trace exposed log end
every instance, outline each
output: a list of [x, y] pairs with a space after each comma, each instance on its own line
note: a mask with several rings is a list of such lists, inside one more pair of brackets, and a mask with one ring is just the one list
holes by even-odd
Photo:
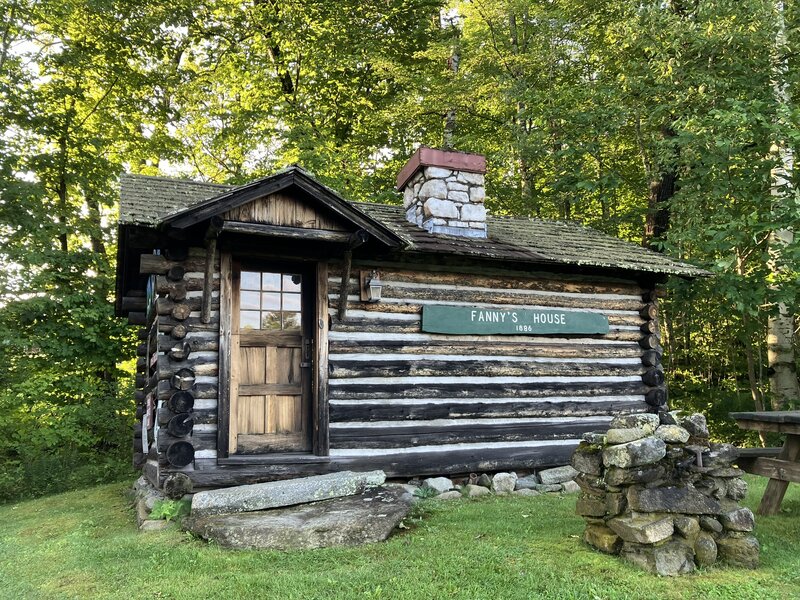
[[646, 385], [655, 387], [663, 385], [665, 379], [663, 371], [656, 369], [651, 369], [642, 374], [642, 380]]
[[145, 312], [128, 312], [128, 324], [131, 325], [145, 326], [147, 323], [147, 317]]
[[656, 349], [659, 345], [659, 338], [656, 334], [651, 334], [645, 336], [639, 340], [639, 345], [643, 348], [647, 350]]
[[183, 278], [186, 272], [184, 267], [179, 265], [174, 265], [167, 270], [166, 276], [168, 280], [175, 282], [181, 281]]
[[665, 389], [661, 387], [652, 389], [646, 393], [645, 398], [647, 404], [654, 407], [658, 407], [662, 406], [666, 404], [667, 397], [667, 393]]

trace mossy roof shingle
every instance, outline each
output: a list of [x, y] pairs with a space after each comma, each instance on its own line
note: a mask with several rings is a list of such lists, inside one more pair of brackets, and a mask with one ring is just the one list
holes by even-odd
[[[512, 217], [488, 217], [488, 238], [480, 239], [433, 234], [408, 222], [402, 206], [353, 202], [353, 206], [370, 218], [381, 223], [405, 241], [404, 252], [446, 254], [478, 258], [521, 262], [558, 264], [617, 269], [695, 277], [709, 274], [697, 267], [575, 223]], [[121, 179], [120, 223], [154, 226], [166, 217], [200, 202], [234, 190], [236, 186], [204, 183], [181, 179], [124, 174]]]

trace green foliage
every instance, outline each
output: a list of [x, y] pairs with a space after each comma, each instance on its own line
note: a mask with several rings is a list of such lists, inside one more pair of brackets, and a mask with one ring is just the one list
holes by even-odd
[[428, 499], [437, 496], [439, 492], [433, 488], [429, 487], [424, 487], [420, 486], [415, 489], [413, 493], [414, 496], [424, 499]]
[[169, 522], [175, 519], [179, 519], [190, 514], [191, 510], [191, 500], [159, 500], [154, 503], [153, 509], [150, 514], [150, 519], [163, 519]]

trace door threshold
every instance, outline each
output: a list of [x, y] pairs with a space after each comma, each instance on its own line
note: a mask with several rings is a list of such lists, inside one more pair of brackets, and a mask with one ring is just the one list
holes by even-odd
[[231, 455], [226, 458], [218, 458], [217, 463], [221, 465], [251, 464], [297, 464], [320, 463], [327, 463], [331, 461], [331, 456], [320, 456], [308, 454], [292, 453], [276, 453], [272, 454], [252, 455]]

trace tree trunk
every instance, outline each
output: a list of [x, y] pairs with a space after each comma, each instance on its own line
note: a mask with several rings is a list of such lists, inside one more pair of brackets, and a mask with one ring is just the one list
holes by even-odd
[[[658, 250], [658, 242], [663, 241], [669, 228], [670, 215], [669, 210], [669, 203], [677, 190], [678, 175], [674, 164], [662, 165], [662, 170], [657, 177], [650, 180], [648, 198], [648, 208], [643, 239], [643, 246]], [[676, 136], [675, 131], [670, 127], [663, 127], [662, 132], [663, 139], [670, 144]], [[675, 161], [677, 158], [677, 149], [672, 152]]]
[[[793, 312], [782, 301], [777, 304], [777, 311], [771, 314], [768, 321], [767, 343], [770, 385], [775, 409], [787, 410], [800, 404], [800, 384], [797, 377], [793, 341], [795, 322]], [[788, 69], [786, 49], [787, 43], [783, 1], [777, 1], [775, 5], [777, 28], [774, 51], [774, 94], [779, 115], [791, 115], [790, 97], [786, 78]], [[771, 173], [771, 195], [773, 199], [773, 207], [778, 207], [785, 202], [792, 202], [794, 197], [793, 173], [794, 159], [791, 147], [782, 139], [777, 139], [771, 149], [776, 164]], [[793, 242], [793, 232], [788, 229], [775, 229], [769, 237], [770, 269], [776, 280], [781, 281], [784, 269], [780, 259], [785, 247]]]

